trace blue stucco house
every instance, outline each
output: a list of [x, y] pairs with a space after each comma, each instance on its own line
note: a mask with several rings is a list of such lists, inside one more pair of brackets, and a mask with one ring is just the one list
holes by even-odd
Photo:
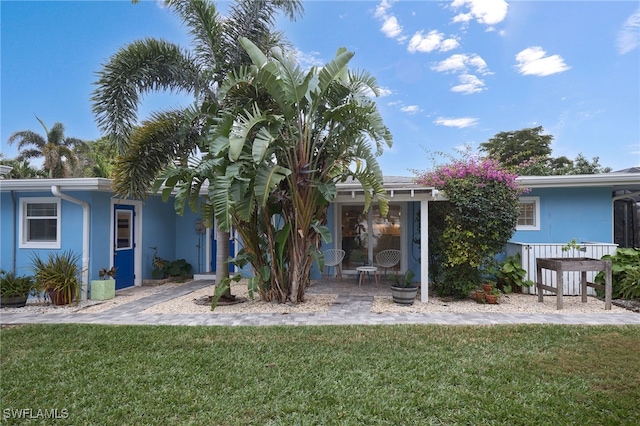
[[[154, 251], [164, 259], [173, 260], [183, 258], [192, 265], [194, 274], [209, 273], [215, 270], [215, 232], [202, 226], [202, 216], [187, 209], [183, 216], [176, 215], [172, 201], [164, 204], [159, 196], [151, 196], [144, 201], [119, 199], [112, 196], [111, 180], [99, 178], [69, 178], [65, 179], [34, 179], [24, 180], [0, 179], [0, 268], [23, 274], [29, 274], [33, 252], [43, 255], [52, 250], [69, 250], [82, 255], [84, 289], [91, 280], [97, 279], [99, 268], [117, 266], [116, 289], [140, 285], [151, 276]], [[334, 240], [323, 248], [341, 248], [348, 252], [343, 263], [343, 274], [355, 274], [356, 267], [373, 261], [377, 252], [391, 247], [402, 251], [400, 270], [412, 269], [423, 285], [422, 300], [427, 301], [428, 262], [420, 262], [428, 257], [428, 244], [414, 244], [415, 240], [427, 241], [429, 204], [442, 199], [435, 189], [414, 184], [411, 177], [387, 177], [384, 181], [390, 203], [389, 215], [381, 217], [375, 203], [365, 214], [363, 189], [356, 183], [338, 184], [338, 196], [329, 210], [328, 223]], [[595, 175], [520, 177], [520, 183], [532, 190], [522, 198], [521, 216], [513, 240], [514, 244], [534, 244], [565, 243], [572, 239], [614, 245], [614, 194], [624, 192], [630, 194], [640, 192], [640, 175], [632, 173]], [[230, 245], [232, 255], [239, 250], [239, 243], [233, 236]], [[319, 277], [321, 272], [314, 270], [314, 276]], [[250, 275], [250, 269], [241, 272]]]

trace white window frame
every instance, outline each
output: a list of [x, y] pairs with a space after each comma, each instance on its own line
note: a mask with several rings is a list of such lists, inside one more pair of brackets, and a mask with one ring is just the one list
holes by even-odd
[[[61, 199], [57, 197], [26, 197], [24, 198], [20, 198], [20, 210], [19, 215], [20, 219], [19, 224], [19, 233], [20, 237], [19, 244], [19, 248], [46, 249], [61, 249]], [[27, 204], [41, 203], [56, 204], [56, 241], [29, 241], [27, 237], [28, 228], [27, 223]], [[54, 218], [53, 216], [48, 218]]]
[[520, 197], [519, 201], [521, 205], [522, 204], [534, 204], [534, 225], [516, 225], [516, 231], [536, 231], [540, 230], [540, 197]]

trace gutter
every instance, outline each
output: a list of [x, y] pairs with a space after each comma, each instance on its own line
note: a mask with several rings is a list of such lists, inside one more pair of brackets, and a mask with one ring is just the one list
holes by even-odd
[[83, 263], [82, 268], [82, 276], [81, 299], [86, 301], [89, 281], [89, 268], [90, 234], [89, 236], [90, 228], [90, 205], [86, 202], [62, 193], [58, 185], [52, 185], [51, 190], [52, 194], [57, 197], [82, 206], [83, 208], [83, 237], [82, 260]]

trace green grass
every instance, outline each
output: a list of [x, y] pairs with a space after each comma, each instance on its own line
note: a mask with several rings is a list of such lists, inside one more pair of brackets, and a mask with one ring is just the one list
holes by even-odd
[[[440, 424], [577, 425], [640, 424], [640, 326], [489, 326], [485, 327], [429, 326], [234, 327], [107, 326], [101, 325], [27, 325], [1, 329], [0, 334], [2, 416], [10, 409], [30, 408], [34, 417], [38, 410], [67, 409], [68, 417], [59, 424], [99, 424], [306, 425], [383, 425]], [[8, 423], [21, 423], [15, 419], [4, 419]]]

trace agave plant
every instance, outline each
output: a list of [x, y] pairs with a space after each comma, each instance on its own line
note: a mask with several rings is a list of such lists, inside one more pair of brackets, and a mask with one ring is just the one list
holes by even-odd
[[63, 302], [57, 304], [67, 304], [80, 296], [80, 277], [82, 270], [79, 264], [80, 260], [80, 256], [70, 251], [62, 252], [49, 252], [47, 259], [43, 260], [38, 254], [33, 254], [32, 261], [37, 288], [42, 291], [50, 292], [50, 296], [54, 302], [53, 298], [57, 294]]

